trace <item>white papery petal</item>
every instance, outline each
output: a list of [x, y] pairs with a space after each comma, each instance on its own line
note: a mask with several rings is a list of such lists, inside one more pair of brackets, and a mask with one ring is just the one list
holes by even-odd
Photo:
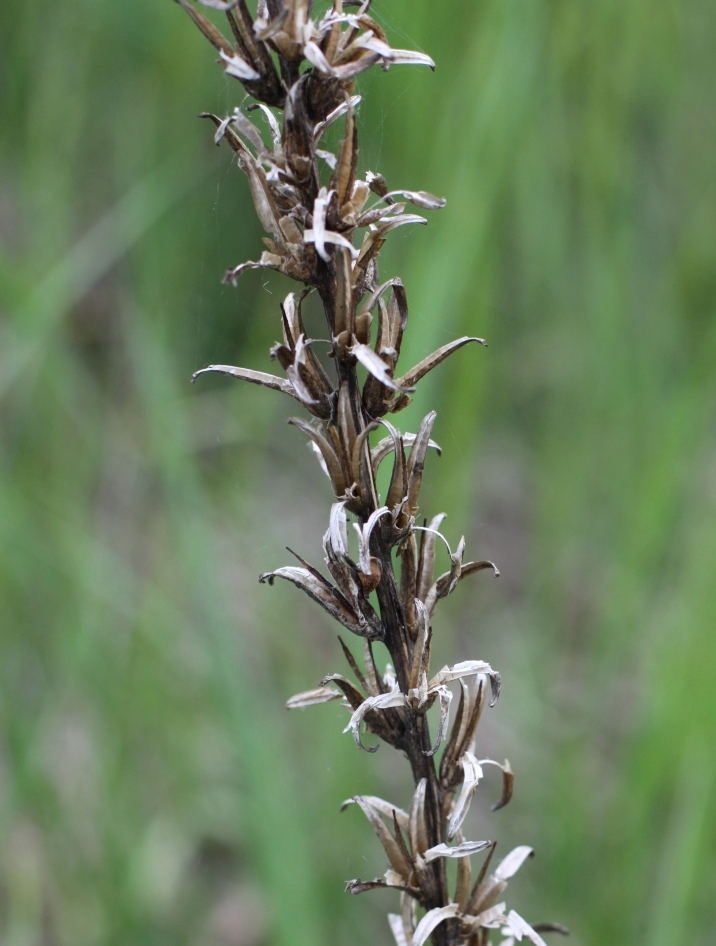
[[494, 876], [500, 880], [505, 881], [513, 877], [523, 864], [533, 853], [533, 849], [528, 846], [518, 846], [509, 853], [500, 863], [494, 872]]
[[418, 925], [413, 936], [413, 946], [423, 946], [436, 927], [446, 920], [455, 917], [459, 914], [459, 905], [454, 903], [446, 906], [433, 909], [427, 912]]
[[[358, 258], [358, 252], [350, 241], [340, 234], [333, 231], [326, 230], [323, 235], [323, 239], [325, 243], [341, 246], [349, 250], [353, 259]], [[303, 233], [305, 243], [316, 243], [316, 236], [313, 229], [307, 229]]]
[[411, 946], [412, 942], [412, 937], [408, 939], [403, 923], [402, 916], [395, 914], [388, 914], [388, 919], [392, 933], [396, 943], [396, 946]]
[[221, 59], [225, 62], [225, 71], [229, 74], [241, 80], [248, 81], [260, 79], [260, 75], [241, 57], [237, 53], [230, 57], [223, 50], [219, 50]]
[[449, 821], [448, 830], [448, 840], [452, 840], [461, 826], [468, 812], [472, 798], [483, 773], [478, 761], [472, 753], [468, 752], [461, 759], [464, 772], [464, 780], [459, 797]]
[[481, 851], [490, 846], [492, 842], [486, 840], [475, 842], [464, 842], [454, 847], [450, 847], [445, 844], [440, 844], [429, 849], [425, 852], [424, 857], [425, 861], [429, 862], [441, 857], [450, 858], [458, 858], [472, 855]]
[[348, 724], [343, 731], [344, 733], [351, 731], [355, 740], [357, 745], [361, 746], [360, 733], [360, 724], [367, 713], [373, 710], [381, 710], [392, 707], [399, 707], [405, 705], [405, 696], [400, 690], [398, 684], [388, 693], [382, 694], [366, 699], [361, 705], [353, 714]]
[[519, 942], [525, 938], [537, 946], [547, 946], [546, 942], [542, 938], [522, 917], [513, 910], [511, 910], [507, 918], [507, 925]]

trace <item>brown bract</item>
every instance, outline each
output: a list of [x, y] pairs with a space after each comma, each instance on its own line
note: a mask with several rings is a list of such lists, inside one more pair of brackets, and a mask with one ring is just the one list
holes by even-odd
[[[453, 548], [441, 531], [444, 514], [421, 519], [421, 489], [430, 450], [440, 450], [431, 437], [437, 414], [429, 411], [416, 432], [402, 431], [385, 419], [407, 407], [417, 383], [459, 349], [482, 338], [466, 336], [444, 345], [412, 367], [397, 369], [410, 311], [401, 279], [378, 280], [378, 260], [382, 246], [396, 228], [428, 222], [407, 206], [429, 211], [444, 207], [445, 201], [423, 190], [391, 189], [381, 174], [359, 167], [356, 78], [372, 66], [435, 65], [426, 54], [393, 48], [366, 1], [359, 5], [335, 0], [324, 16], [315, 15], [311, 0], [260, 0], [252, 14], [245, 0], [177, 0], [215, 49], [221, 68], [247, 93], [227, 116], [204, 114], [215, 126], [214, 142], [229, 147], [246, 179], [265, 240], [259, 259], [232, 266], [224, 278], [233, 284], [249, 269], [272, 269], [301, 284], [300, 294], [288, 292], [279, 310], [279, 339], [269, 352], [278, 373], [217, 363], [198, 370], [192, 379], [214, 371], [286, 394], [307, 412], [288, 421], [303, 435], [328, 482], [331, 507], [320, 569], [295, 552], [296, 563], [265, 572], [259, 580], [272, 585], [278, 577], [298, 587], [340, 625], [362, 640], [360, 657], [339, 641], [353, 679], [335, 672], [286, 703], [291, 710], [339, 701], [350, 714], [346, 727], [360, 747], [374, 753], [379, 739], [401, 751], [410, 763], [416, 789], [408, 811], [370, 795], [349, 800], [365, 814], [386, 854], [387, 868], [381, 879], [348, 881], [351, 894], [391, 887], [400, 894], [401, 912], [388, 918], [397, 946], [422, 946], [430, 936], [437, 946], [486, 946], [491, 930], [503, 928], [504, 946], [522, 940], [543, 944], [539, 930], [563, 931], [553, 925], [533, 927], [499, 901], [508, 881], [532, 850], [518, 847], [489, 874], [494, 842], [465, 839], [462, 829], [487, 765], [499, 768], [503, 785], [493, 809], [505, 807], [513, 793], [511, 766], [477, 756], [477, 728], [485, 705], [495, 705], [501, 676], [484, 660], [464, 660], [431, 670], [436, 608], [467, 576], [486, 570], [499, 574], [492, 561], [466, 561], [464, 537]], [[308, 293], [315, 293], [324, 311], [327, 339], [322, 342], [308, 335], [301, 310]], [[384, 497], [379, 494], [378, 470], [389, 458], [392, 465]], [[381, 673], [373, 654], [376, 642], [386, 647], [391, 661]], [[486, 853], [482, 869], [473, 883], [470, 858]], [[341, 128], [335, 147], [325, 146], [327, 130]], [[446, 862], [457, 861], [456, 879], [449, 881]], [[450, 710], [456, 691], [460, 698], [450, 727]], [[431, 737], [428, 715], [433, 708], [437, 725]]]

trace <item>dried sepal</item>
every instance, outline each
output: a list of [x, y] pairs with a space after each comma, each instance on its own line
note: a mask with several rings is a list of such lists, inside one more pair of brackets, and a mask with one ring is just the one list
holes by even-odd
[[214, 25], [210, 20], [201, 13], [187, 0], [175, 0], [187, 13], [192, 19], [199, 29], [209, 41], [218, 51], [230, 56], [234, 53], [232, 46], [220, 31]]
[[440, 513], [431, 520], [428, 526], [421, 531], [421, 541], [416, 596], [425, 603], [430, 589], [433, 583], [436, 544], [439, 533], [439, 528], [442, 522], [446, 517], [446, 513]]
[[470, 693], [468, 685], [464, 680], [460, 679], [460, 696], [457, 710], [449, 738], [440, 765], [440, 777], [443, 784], [448, 787], [452, 785], [454, 770], [464, 752], [461, 748], [466, 724], [470, 711]]
[[437, 415], [435, 411], [431, 411], [423, 420], [411, 449], [408, 464], [407, 476], [408, 476], [407, 510], [410, 515], [415, 515], [418, 507], [418, 499], [422, 481], [425, 459], [430, 439], [430, 434]]
[[464, 699], [464, 711], [461, 715], [459, 725], [456, 719], [449, 745], [446, 749], [441, 766], [441, 776], [447, 786], [454, 785], [456, 773], [460, 766], [460, 760], [467, 751], [474, 752], [474, 743], [476, 731], [485, 703], [485, 694], [484, 677], [478, 676], [475, 683], [460, 680], [461, 688]]
[[339, 387], [335, 424], [331, 426], [337, 435], [341, 449], [342, 460], [348, 483], [352, 485], [354, 481], [352, 476], [351, 463], [353, 451], [358, 432], [358, 419], [355, 413], [349, 385], [347, 381], [343, 381]]
[[287, 363], [285, 370], [292, 385], [306, 409], [316, 416], [327, 421], [331, 417], [334, 392], [324, 376], [324, 372], [316, 370], [317, 360], [311, 350], [311, 342], [303, 334], [298, 337], [294, 351], [290, 352], [282, 346], [274, 346], [271, 353], [283, 363]]
[[392, 377], [392, 365], [388, 363], [368, 345], [362, 344], [354, 337], [353, 342], [348, 352], [359, 361], [380, 384], [393, 390], [404, 394], [415, 389], [399, 385]]
[[479, 890], [487, 874], [497, 846], [497, 842], [492, 842], [474, 885], [466, 910], [467, 913], [475, 913], [478, 911], [474, 907]]
[[343, 206], [351, 196], [356, 175], [358, 146], [354, 112], [349, 99], [346, 114], [345, 133], [341, 143], [336, 169], [330, 185], [336, 190], [339, 209]]
[[284, 566], [272, 572], [263, 573], [259, 578], [260, 582], [272, 585], [276, 577], [282, 578], [297, 586], [316, 602], [334, 618], [354, 633], [363, 636], [369, 636], [371, 629], [362, 622], [340, 592], [328, 583], [320, 580], [308, 569], [291, 566]]
[[470, 342], [476, 342], [486, 347], [486, 340], [475, 337], [463, 337], [443, 346], [428, 356], [402, 376], [400, 380], [401, 385], [405, 387], [415, 386], [425, 375], [444, 361], [452, 353]]
[[383, 516], [389, 515], [390, 510], [384, 505], [373, 512], [363, 526], [354, 522], [354, 528], [358, 536], [359, 558], [358, 562], [361, 575], [367, 580], [363, 582], [365, 590], [371, 590], [379, 582], [382, 569], [379, 560], [373, 557], [370, 552], [370, 541], [373, 530]]
[[287, 168], [293, 181], [300, 186], [317, 194], [319, 189], [318, 174], [315, 162], [315, 143], [309, 111], [306, 100], [306, 92], [309, 76], [303, 75], [289, 90], [285, 100], [283, 142]]
[[418, 688], [421, 680], [426, 679], [427, 672], [429, 667], [432, 635], [432, 628], [425, 608], [421, 601], [413, 600], [416, 615], [418, 632], [415, 644], [409, 684], [411, 690]]
[[563, 936], [569, 936], [570, 932], [568, 928], [561, 924], [550, 922], [542, 922], [538, 923], [533, 923], [532, 926], [533, 930], [540, 933], [545, 932], [553, 932], [558, 933]]
[[431, 70], [435, 71], [435, 64], [431, 57], [426, 54], [415, 51], [398, 49], [391, 49], [390, 64], [421, 65], [428, 66]]
[[470, 855], [458, 857], [454, 900], [458, 903], [461, 912], [464, 913], [470, 895], [471, 875], [471, 866]]
[[413, 879], [416, 866], [415, 862], [407, 845], [404, 838], [403, 833], [397, 814], [394, 809], [392, 814], [393, 828], [394, 836], [405, 862], [409, 865], [410, 873], [406, 876], [399, 874], [392, 876], [392, 871], [386, 872], [385, 877], [386, 881], [390, 884], [402, 884], [407, 881], [408, 883]]
[[492, 811], [496, 811], [506, 806], [512, 798], [514, 786], [514, 773], [512, 772], [508, 759], [502, 764], [485, 759], [481, 760], [481, 764], [493, 764], [502, 770], [502, 793], [500, 799], [490, 807]]
[[[393, 805], [383, 799], [376, 796], [362, 795], [364, 801], [385, 817], [391, 819], [395, 816], [401, 829], [405, 831], [409, 831], [409, 815], [402, 809]], [[351, 805], [356, 803], [357, 796], [354, 796], [342, 802], [340, 810], [343, 811]]]
[[347, 113], [349, 108], [355, 109], [361, 100], [361, 95], [353, 95], [337, 106], [328, 114], [324, 120], [316, 124], [314, 131], [314, 139], [317, 142], [326, 130], [337, 120]]
[[[476, 883], [468, 904], [468, 912], [472, 914], [478, 914], [490, 907], [497, 901], [507, 887], [508, 880], [518, 871], [527, 858], [533, 854], [533, 850], [526, 846], [519, 846], [511, 851], [500, 863], [496, 869], [485, 879], [483, 879], [486, 869], [482, 872]], [[488, 858], [485, 867], [490, 863]]]
[[197, 371], [190, 377], [193, 384], [199, 376], [208, 373], [218, 373], [237, 378], [282, 392], [300, 401], [300, 399], [293, 385], [289, 381], [267, 373], [240, 367], [225, 365], [211, 365]]
[[345, 657], [356, 678], [365, 691], [369, 695], [375, 695], [375, 691], [359, 667], [353, 655], [341, 637], [337, 636]]
[[352, 449], [351, 466], [354, 482], [358, 484], [361, 499], [367, 508], [378, 506], [378, 498], [375, 486], [374, 472], [370, 460], [369, 436], [378, 426], [376, 422], [371, 422], [357, 435]]
[[408, 831], [413, 857], [416, 859], [422, 856], [428, 847], [428, 838], [425, 817], [425, 808], [427, 784], [427, 779], [423, 778], [418, 781], [414, 792], [409, 819]]
[[412, 203], [425, 209], [442, 209], [446, 204], [445, 198], [440, 198], [425, 191], [396, 190], [388, 193], [382, 196], [382, 200], [388, 200], [396, 196], [402, 196]]
[[[400, 547], [401, 569], [400, 595], [405, 617], [405, 623], [411, 639], [415, 640], [419, 631], [417, 606], [424, 610], [424, 605], [415, 598], [418, 558], [417, 544], [414, 535], [410, 534], [403, 542]], [[406, 524], [402, 515], [395, 516], [395, 512], [402, 513], [402, 506], [394, 512], [396, 529], [401, 530]], [[427, 623], [427, 611], [424, 617]]]
[[336, 281], [335, 318], [335, 324], [333, 328], [334, 335], [339, 342], [341, 350], [348, 348], [354, 332], [354, 317], [351, 282], [351, 269], [349, 253], [345, 248], [337, 247], [335, 253]]
[[260, 80], [243, 82], [244, 86], [249, 93], [267, 105], [283, 108], [285, 94], [269, 51], [255, 36], [253, 21], [245, 0], [239, 0], [227, 5], [231, 8], [225, 12], [240, 54], [249, 62], [260, 76]]
[[335, 684], [339, 689], [352, 709], [358, 708], [366, 697], [346, 678], [340, 674], [329, 674], [321, 680], [321, 685], [325, 686], [330, 683]]
[[420, 890], [405, 883], [401, 883], [396, 880], [400, 875], [395, 872], [387, 871], [386, 875], [392, 874], [390, 882], [384, 878], [383, 879], [377, 878], [372, 881], [363, 881], [359, 878], [347, 881], [345, 887], [346, 892], [356, 895], [373, 890], [386, 889], [400, 890], [414, 897], [420, 895]]
[[378, 810], [363, 796], [357, 795], [353, 799], [361, 809], [369, 821], [382, 845], [392, 867], [407, 883], [412, 872], [412, 863], [405, 856], [404, 852], [382, 819]]
[[[394, 461], [392, 474], [386, 498], [386, 505], [391, 511], [407, 496], [407, 464], [402, 435], [391, 425], [383, 422], [388, 430], [394, 453]], [[372, 454], [371, 459], [377, 473], [377, 467]]]
[[337, 699], [341, 699], [342, 695], [340, 691], [328, 686], [323, 686], [297, 694], [286, 701], [286, 709], [293, 709], [304, 708], [329, 702]]
[[323, 432], [301, 418], [289, 418], [288, 423], [297, 427], [313, 441], [319, 450], [328, 470], [335, 496], [344, 496], [348, 485], [340, 460], [335, 450]]

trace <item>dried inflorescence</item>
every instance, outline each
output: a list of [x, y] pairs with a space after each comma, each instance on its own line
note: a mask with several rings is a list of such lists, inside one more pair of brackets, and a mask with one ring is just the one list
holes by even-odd
[[[496, 765], [502, 772], [502, 794], [494, 810], [509, 803], [514, 783], [510, 765], [476, 757], [476, 732], [485, 704], [494, 705], [499, 695], [500, 675], [482, 660], [468, 660], [431, 672], [432, 619], [438, 602], [454, 591], [461, 579], [485, 569], [499, 573], [491, 561], [464, 561], [465, 539], [453, 550], [439, 530], [444, 515], [416, 524], [426, 452], [439, 449], [431, 438], [436, 413], [428, 413], [416, 434], [402, 433], [384, 418], [405, 408], [418, 381], [460, 347], [483, 339], [464, 337], [444, 346], [401, 375], [396, 369], [408, 318], [407, 294], [399, 278], [380, 283], [376, 260], [389, 232], [405, 224], [427, 223], [424, 217], [405, 210], [408, 202], [422, 209], [439, 209], [446, 202], [423, 191], [390, 190], [380, 174], [358, 175], [355, 78], [373, 65], [435, 64], [422, 53], [392, 49], [380, 25], [369, 14], [370, 0], [358, 4], [335, 0], [325, 16], [313, 17], [311, 0], [260, 0], [254, 17], [243, 0], [199, 0], [226, 15], [231, 39], [188, 0], [177, 0], [217, 50], [225, 72], [239, 81], [255, 102], [235, 108], [228, 117], [206, 115], [216, 126], [215, 142], [227, 142], [247, 177], [258, 217], [268, 234], [261, 259], [228, 269], [225, 279], [233, 284], [246, 269], [267, 268], [283, 273], [307, 287], [297, 296], [290, 292], [281, 306], [282, 340], [270, 350], [286, 376], [225, 365], [212, 365], [196, 373], [219, 372], [281, 391], [298, 401], [314, 420], [290, 419], [305, 435], [335, 495], [323, 547], [329, 578], [304, 559], [261, 576], [270, 585], [277, 576], [295, 584], [349, 631], [363, 639], [363, 667], [339, 637], [354, 682], [338, 672], [287, 702], [290, 709], [339, 700], [352, 713], [345, 729], [365, 749], [360, 727], [404, 753], [411, 765], [415, 789], [409, 812], [370, 795], [350, 799], [366, 814], [390, 862], [383, 879], [347, 883], [352, 894], [390, 886], [400, 892], [401, 912], [388, 917], [398, 946], [421, 946], [432, 935], [434, 943], [487, 946], [492, 930], [502, 929], [502, 946], [521, 940], [543, 945], [540, 932], [565, 930], [553, 924], [531, 926], [499, 900], [509, 880], [532, 852], [527, 846], [515, 849], [492, 870], [493, 841], [466, 841], [461, 829], [486, 765]], [[319, 295], [330, 334], [331, 372], [322, 365], [302, 320], [302, 302], [311, 290]], [[384, 502], [375, 485], [380, 464], [391, 457], [394, 466]], [[336, 153], [321, 147], [325, 131], [341, 119], [344, 131]], [[382, 674], [374, 658], [374, 642], [385, 644], [392, 662]], [[449, 570], [435, 576], [438, 542], [448, 547]], [[457, 884], [449, 890], [445, 860], [457, 859]], [[459, 704], [448, 736], [449, 713], [455, 682], [459, 688]], [[439, 709], [437, 732], [430, 737], [427, 714], [434, 705]], [[483, 864], [473, 883], [471, 857], [484, 852]], [[382, 427], [387, 435], [371, 446], [371, 436]], [[358, 365], [367, 371], [365, 383], [359, 384]], [[435, 754], [446, 740], [438, 766]]]

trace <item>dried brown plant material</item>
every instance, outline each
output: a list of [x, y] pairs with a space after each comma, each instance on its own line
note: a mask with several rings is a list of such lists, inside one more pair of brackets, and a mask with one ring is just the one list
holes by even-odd
[[[444, 345], [401, 375], [397, 369], [409, 315], [407, 294], [399, 277], [379, 282], [378, 258], [385, 241], [397, 227], [427, 223], [425, 217], [405, 211], [408, 203], [429, 212], [444, 207], [446, 201], [423, 190], [391, 189], [381, 174], [360, 168], [357, 77], [369, 68], [409, 64], [435, 66], [425, 53], [394, 49], [365, 0], [358, 6], [337, 0], [318, 17], [310, 0], [260, 0], [253, 16], [245, 0], [177, 0], [218, 54], [218, 63], [255, 101], [223, 117], [205, 113], [215, 128], [214, 143], [229, 146], [246, 178], [257, 216], [266, 234], [260, 258], [227, 269], [225, 280], [234, 284], [248, 270], [269, 268], [303, 285], [300, 297], [289, 291], [280, 309], [280, 338], [269, 353], [285, 376], [217, 363], [197, 371], [192, 380], [214, 371], [292, 396], [310, 416], [290, 418], [315, 455], [333, 493], [323, 549], [328, 576], [296, 552], [297, 563], [263, 573], [259, 581], [271, 584], [279, 577], [295, 585], [341, 625], [363, 640], [362, 664], [339, 638], [353, 681], [339, 672], [326, 675], [318, 686], [288, 699], [287, 708], [296, 709], [337, 701], [351, 714], [345, 729], [360, 747], [374, 753], [377, 739], [399, 750], [409, 762], [416, 787], [408, 811], [376, 796], [356, 795], [342, 806], [357, 805], [369, 821], [386, 855], [384, 877], [346, 882], [353, 895], [387, 887], [400, 895], [400, 912], [388, 915], [397, 946], [422, 946], [430, 937], [436, 946], [488, 946], [491, 929], [504, 931], [503, 946], [522, 940], [542, 946], [541, 932], [566, 932], [556, 924], [530, 924], [500, 901], [508, 882], [533, 851], [517, 847], [490, 873], [494, 841], [465, 839], [463, 827], [487, 765], [502, 770], [502, 793], [493, 810], [504, 807], [512, 797], [514, 778], [509, 763], [477, 758], [477, 729], [484, 707], [496, 705], [501, 677], [485, 660], [461, 660], [432, 672], [433, 622], [440, 601], [455, 591], [463, 578], [487, 569], [500, 575], [491, 561], [465, 561], [464, 537], [453, 547], [441, 531], [444, 513], [418, 522], [422, 484], [429, 450], [441, 450], [431, 437], [437, 414], [429, 411], [416, 433], [402, 432], [383, 418], [406, 407], [417, 384], [459, 349], [483, 338], [466, 336]], [[301, 317], [302, 298], [315, 290], [324, 312], [333, 369], [323, 367]], [[390, 456], [393, 462], [386, 496], [382, 500], [376, 487], [379, 465]], [[319, 145], [327, 128], [342, 122], [342, 138], [335, 151]], [[373, 642], [387, 647], [391, 662], [382, 674], [374, 659]], [[446, 861], [458, 861], [454, 893], [449, 890]], [[482, 867], [472, 885], [471, 858], [482, 855]], [[435, 575], [445, 547], [450, 565]], [[450, 711], [455, 691], [460, 697], [450, 728]], [[437, 724], [431, 737], [428, 714], [434, 709]], [[215, 23], [217, 12], [225, 17], [228, 33]], [[362, 727], [372, 735], [370, 746], [363, 743]], [[388, 436], [374, 436], [382, 424]]]

